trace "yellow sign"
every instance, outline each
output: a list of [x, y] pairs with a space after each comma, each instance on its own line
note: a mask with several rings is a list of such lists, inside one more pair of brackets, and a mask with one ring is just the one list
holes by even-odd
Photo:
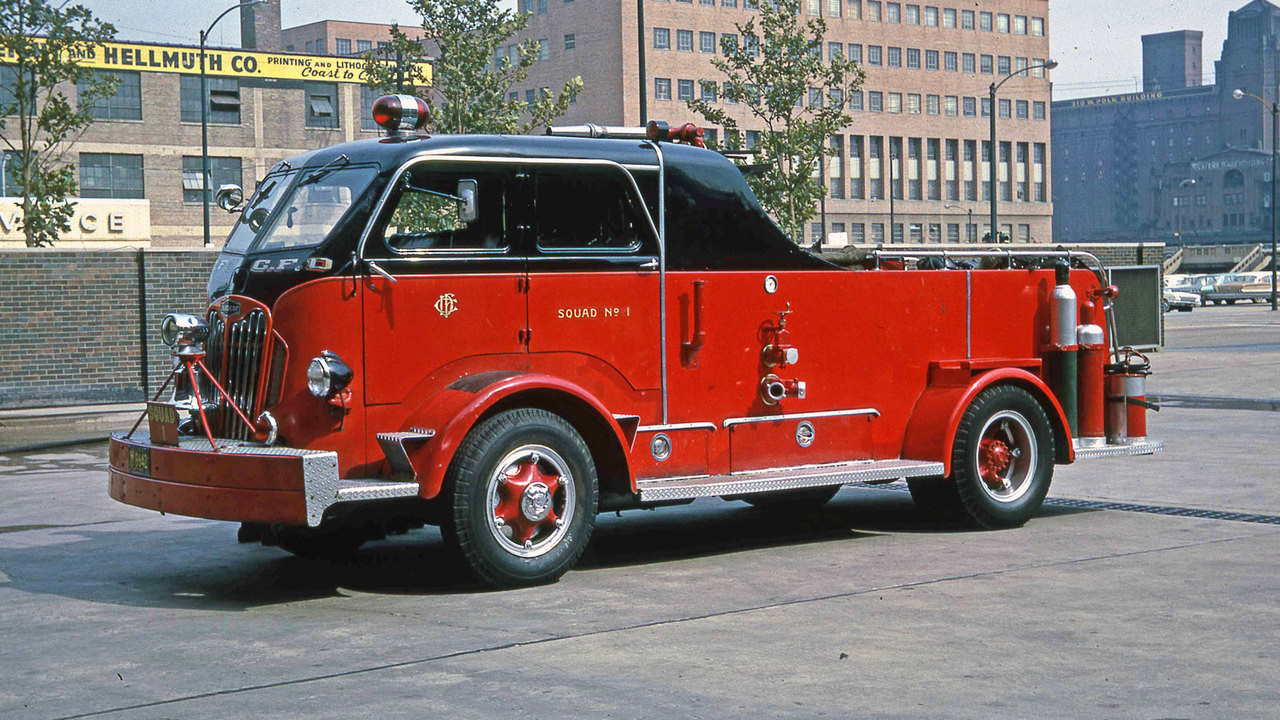
[[[205, 48], [206, 73], [211, 76], [242, 78], [262, 78], [360, 83], [364, 82], [364, 59], [360, 57], [339, 57]], [[200, 50], [189, 46], [180, 46], [111, 42], [80, 46], [69, 51], [77, 62], [83, 66], [105, 70], [123, 70], [193, 74], [200, 73]], [[430, 85], [431, 67], [427, 62], [406, 67], [406, 77], [416, 84]], [[0, 62], [14, 63], [14, 55], [10, 51], [0, 55]]]
[[[150, 213], [150, 201], [142, 199], [92, 199], [70, 198], [75, 204], [74, 213], [67, 226], [59, 236], [61, 241], [81, 241], [138, 242], [149, 241], [151, 236]], [[18, 201], [12, 198], [0, 199], [0, 248], [25, 241], [22, 226], [22, 211]]]

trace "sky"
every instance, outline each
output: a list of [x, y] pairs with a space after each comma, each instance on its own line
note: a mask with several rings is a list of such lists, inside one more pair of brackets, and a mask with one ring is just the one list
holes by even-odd
[[[1204, 32], [1203, 53], [1207, 84], [1212, 83], [1213, 62], [1219, 57], [1226, 34], [1228, 12], [1247, 5], [1246, 0], [1049, 0], [1049, 29], [1052, 57], [1061, 64], [1052, 74], [1055, 99], [1141, 91], [1141, 35], [1176, 30], [1200, 30]], [[200, 29], [236, 1], [212, 2], [205, 0], [78, 0], [103, 19], [116, 24], [119, 39], [196, 45]], [[408, 24], [418, 24], [406, 0], [282, 0], [282, 21], [288, 27], [326, 19]], [[212, 45], [235, 46], [240, 42], [237, 13], [231, 13], [219, 23], [209, 38]]]

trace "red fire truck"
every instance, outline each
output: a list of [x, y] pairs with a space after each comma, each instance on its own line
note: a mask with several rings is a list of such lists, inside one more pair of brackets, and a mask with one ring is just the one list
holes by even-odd
[[160, 334], [174, 352], [174, 372], [133, 430], [110, 440], [109, 493], [120, 502], [163, 512], [242, 523], [239, 537], [306, 555], [349, 552], [368, 539], [434, 523], [482, 582], [504, 587], [552, 581], [573, 566], [587, 544], [598, 512], [684, 503], [703, 497], [738, 499], [778, 512], [820, 506], [844, 484], [906, 481], [921, 508], [958, 514], [987, 529], [1021, 525], [1041, 507], [1055, 466], [1094, 456], [1148, 454], [1161, 446], [1145, 438], [1144, 365], [1114, 345], [1109, 288], [1094, 257], [1076, 252], [870, 253], [858, 268], [841, 267], [797, 246], [768, 218], [733, 161], [702, 147], [694, 127], [605, 128], [592, 125], [551, 130], [548, 137], [426, 136], [414, 98], [380, 99], [374, 113], [393, 135], [306, 152], [271, 168], [247, 203], [238, 188], [224, 186], [217, 201], [240, 215], [211, 274], [207, 314], [166, 316]]

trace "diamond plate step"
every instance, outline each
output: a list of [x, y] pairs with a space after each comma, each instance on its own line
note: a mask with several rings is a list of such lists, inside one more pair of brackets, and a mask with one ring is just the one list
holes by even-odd
[[943, 463], [906, 460], [883, 460], [775, 470], [738, 473], [727, 475], [641, 481], [636, 484], [642, 502], [656, 502], [731, 495], [741, 495], [792, 489], [840, 485], [858, 482], [879, 482], [911, 477], [939, 476], [943, 474]]
[[1075, 447], [1075, 459], [1077, 460], [1113, 457], [1147, 455], [1153, 454], [1163, 451], [1163, 441], [1145, 441], [1136, 443], [1117, 445], [1109, 445], [1094, 447]]
[[407, 432], [376, 433], [376, 437], [386, 457], [394, 478], [406, 480], [416, 477], [409, 456], [410, 451], [435, 436], [435, 431], [427, 428], [413, 427]]
[[346, 502], [378, 500], [406, 497], [417, 497], [419, 490], [419, 485], [415, 482], [396, 482], [379, 479], [343, 479], [338, 482], [333, 502]]

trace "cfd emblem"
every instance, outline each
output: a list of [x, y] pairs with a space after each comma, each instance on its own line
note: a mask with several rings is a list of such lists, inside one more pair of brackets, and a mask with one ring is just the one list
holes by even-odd
[[458, 310], [458, 306], [456, 298], [453, 293], [445, 293], [438, 298], [433, 306], [442, 317], [447, 318], [452, 314]]

